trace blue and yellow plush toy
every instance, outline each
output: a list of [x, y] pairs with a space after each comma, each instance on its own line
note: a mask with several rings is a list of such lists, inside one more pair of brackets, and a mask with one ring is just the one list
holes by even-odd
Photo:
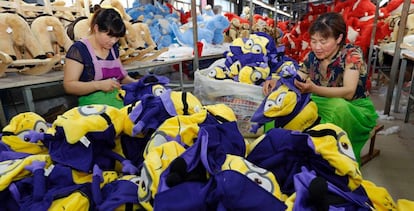
[[50, 125], [46, 122], [44, 118], [37, 114], [33, 112], [24, 112], [15, 116], [10, 120], [9, 124], [4, 127], [2, 131], [2, 135], [0, 143], [0, 160], [5, 160], [9, 158], [20, 158], [23, 156], [34, 154], [48, 154], [48, 149], [38, 140], [30, 140], [25, 139], [25, 135], [26, 135], [31, 131], [35, 131], [41, 133], [43, 133], [47, 131]]

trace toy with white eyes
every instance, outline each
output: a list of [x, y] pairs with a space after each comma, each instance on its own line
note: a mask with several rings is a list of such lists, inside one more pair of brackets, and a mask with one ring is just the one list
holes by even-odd
[[[102, 169], [109, 170], [114, 170], [116, 161], [120, 162], [123, 166], [122, 171], [131, 174], [137, 173], [137, 168], [121, 155], [113, 151], [116, 145], [115, 141], [123, 130], [124, 121], [127, 117], [117, 108], [105, 105], [87, 105], [73, 108], [61, 115], [53, 122], [52, 127], [48, 132], [40, 136], [42, 141], [49, 149], [49, 153], [53, 161], [59, 163], [69, 166], [77, 170], [85, 172], [91, 171], [94, 164], [98, 164]], [[29, 138], [40, 137], [35, 132]]]
[[248, 84], [257, 85], [261, 86], [268, 77], [270, 73], [270, 69], [268, 65], [266, 64], [263, 66], [254, 66], [246, 65], [241, 68], [238, 75], [238, 81], [242, 83]]
[[12, 151], [20, 153], [35, 154], [48, 154], [48, 149], [38, 140], [27, 140], [24, 136], [30, 132], [28, 131], [35, 131], [41, 133], [46, 132], [49, 128], [49, 124], [45, 121], [43, 117], [33, 112], [24, 112], [19, 114], [18, 114], [11, 119], [8, 125], [5, 126], [2, 131], [2, 137], [0, 143], [0, 151]]
[[229, 79], [230, 77], [228, 75], [229, 71], [225, 67], [217, 66], [216, 66], [208, 72], [207, 76], [210, 78], [220, 80]]
[[273, 39], [268, 34], [261, 32], [253, 33], [247, 38], [238, 38], [231, 43], [233, 44], [229, 47], [229, 51], [225, 53], [226, 58], [225, 63], [225, 69], [228, 70], [228, 77], [243, 83], [261, 85], [263, 80], [267, 78], [278, 61], [278, 53]]
[[167, 89], [166, 86], [169, 82], [168, 78], [164, 76], [160, 76], [152, 74], [147, 74], [141, 78], [136, 82], [131, 83], [123, 85], [122, 84], [122, 89], [125, 90], [124, 102], [124, 106], [138, 101], [142, 99], [143, 96], [147, 94], [151, 94], [155, 96], [159, 96], [160, 95]]

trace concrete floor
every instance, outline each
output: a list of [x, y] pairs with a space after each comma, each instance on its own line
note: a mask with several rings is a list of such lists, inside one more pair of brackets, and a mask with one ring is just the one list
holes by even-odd
[[[385, 126], [383, 131], [377, 135], [376, 142], [376, 149], [380, 150], [380, 154], [376, 157], [361, 167], [363, 178], [371, 181], [378, 186], [383, 187], [388, 190], [394, 200], [403, 199], [414, 200], [414, 114], [412, 111], [409, 123], [404, 123], [404, 118], [407, 101], [407, 93], [403, 91], [398, 113], [394, 112], [394, 103], [392, 104], [390, 114], [384, 115], [385, 102], [387, 89], [386, 87], [379, 88], [375, 87], [371, 92], [371, 97], [376, 107], [377, 112], [380, 116], [378, 123]], [[363, 148], [363, 153], [368, 152], [368, 144]]]

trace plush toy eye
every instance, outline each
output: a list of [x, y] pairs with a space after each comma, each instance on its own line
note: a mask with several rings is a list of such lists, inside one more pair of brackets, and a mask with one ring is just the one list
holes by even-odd
[[167, 135], [160, 133], [162, 132], [156, 132], [151, 139], [151, 144], [152, 142], [151, 146], [154, 147], [156, 147], [162, 145], [162, 144], [167, 142], [167, 138], [165, 136]]
[[135, 184], [139, 185], [141, 180], [142, 179], [138, 176], [135, 176], [131, 178], [128, 180]]
[[264, 106], [264, 111], [266, 111], [273, 107], [274, 106], [276, 106], [276, 104], [273, 100], [270, 100], [266, 101], [266, 102]]
[[106, 112], [106, 106], [104, 105], [85, 105], [87, 106], [82, 106], [78, 107], [78, 110], [81, 115], [85, 116], [94, 115], [98, 115]]
[[286, 92], [283, 92], [279, 94], [275, 101], [275, 103], [277, 106], [281, 106], [285, 97], [287, 94]]
[[213, 78], [217, 75], [217, 71], [214, 69], [212, 70], [211, 70], [208, 72], [208, 76], [212, 78]]
[[149, 202], [151, 196], [151, 192], [150, 188], [152, 184], [152, 181], [149, 174], [147, 167], [146, 168], [145, 164], [141, 170], [141, 181], [139, 182], [138, 191], [138, 198], [140, 202]]
[[269, 173], [266, 169], [264, 169], [259, 167], [245, 160], [244, 162], [249, 170], [250, 171], [246, 172], [246, 176], [254, 182], [269, 192], [272, 193], [274, 188], [272, 183], [270, 179], [265, 175]]
[[251, 81], [254, 82], [255, 82], [262, 78], [262, 74], [260, 72], [256, 71], [254, 71], [251, 76]]
[[30, 140], [29, 139], [25, 139], [25, 137], [24, 136], [30, 133], [28, 132], [30, 131], [23, 131], [18, 134], [16, 136], [22, 140], [26, 141], [24, 142], [29, 142]]
[[161, 94], [165, 92], [165, 87], [161, 86], [159, 87], [155, 87], [153, 91], [153, 95], [156, 96], [160, 96]]
[[349, 157], [354, 160], [356, 160], [355, 155], [353, 151], [352, 146], [347, 143], [348, 142], [342, 141], [341, 142], [341, 138], [346, 136], [346, 133], [344, 132], [340, 132], [337, 137], [338, 148], [339, 152], [340, 152], [345, 155]]
[[41, 121], [37, 121], [35, 124], [34, 129], [35, 131], [40, 132], [46, 132], [48, 128], [47, 124], [46, 123], [46, 122]]
[[245, 48], [247, 49], [251, 49], [254, 44], [254, 41], [252, 39], [248, 39], [245, 43]]
[[267, 191], [271, 193], [273, 192], [273, 185], [270, 180], [269, 178], [264, 177], [256, 172], [249, 172], [245, 175], [251, 180]]
[[253, 45], [252, 48], [251, 52], [254, 53], [258, 54], [262, 53], [262, 49], [260, 45], [256, 44], [257, 45]]

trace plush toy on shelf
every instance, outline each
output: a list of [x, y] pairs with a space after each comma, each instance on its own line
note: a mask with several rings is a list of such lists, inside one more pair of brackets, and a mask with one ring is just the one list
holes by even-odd
[[46, 57], [52, 57], [56, 54], [60, 53], [60, 49], [53, 49], [56, 47], [63, 48], [66, 53], [68, 51], [73, 42], [66, 33], [65, 29], [64, 29], [63, 25], [57, 17], [49, 15], [43, 15], [45, 16], [40, 16], [33, 20], [31, 25], [31, 29], [39, 41], [40, 45], [46, 53]]
[[14, 13], [0, 13], [0, 51], [10, 56], [14, 61], [8, 66], [6, 71], [18, 71], [19, 73], [33, 75], [40, 75], [51, 71], [57, 62], [59, 62], [60, 58], [47, 58], [44, 49], [39, 45], [39, 41], [32, 31], [27, 21], [19, 15]]

